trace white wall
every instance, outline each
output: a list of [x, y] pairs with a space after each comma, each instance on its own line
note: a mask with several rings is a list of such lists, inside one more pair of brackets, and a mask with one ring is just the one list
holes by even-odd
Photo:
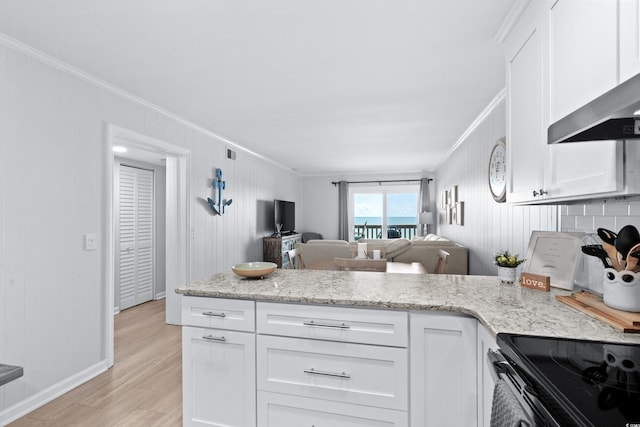
[[[239, 150], [235, 161], [225, 159], [226, 143], [213, 135], [149, 104], [128, 95], [0, 35], [0, 362], [24, 366], [24, 377], [0, 388], [0, 425], [105, 369], [104, 299], [107, 240], [105, 222], [108, 217], [105, 189], [112, 175], [106, 160], [109, 153], [105, 136], [106, 125], [110, 123], [191, 150], [191, 243], [190, 278], [195, 279], [227, 269], [236, 262], [262, 259], [262, 237], [273, 231], [264, 227], [263, 211], [257, 201], [278, 198], [302, 202], [302, 178], [277, 165]], [[211, 183], [216, 168], [222, 168], [226, 182], [225, 198], [234, 198], [224, 217], [214, 216], [201, 200], [212, 195]], [[97, 233], [98, 251], [82, 251], [84, 233]]]
[[502, 249], [517, 253], [525, 257], [530, 235], [533, 230], [557, 231], [557, 206], [512, 206], [494, 201], [490, 193], [487, 182], [489, 156], [495, 142], [506, 135], [505, 101], [501, 100], [492, 110], [483, 113], [484, 118], [479, 124], [439, 168], [436, 175], [435, 185], [439, 201], [440, 192], [458, 185], [458, 201], [465, 201], [464, 226], [445, 224], [445, 213], [438, 201], [438, 233], [469, 248], [469, 274], [480, 275], [496, 275], [496, 268], [493, 264], [493, 254]]

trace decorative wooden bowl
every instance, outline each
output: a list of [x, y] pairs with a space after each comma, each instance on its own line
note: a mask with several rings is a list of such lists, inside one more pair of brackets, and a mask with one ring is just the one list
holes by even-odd
[[244, 277], [253, 278], [258, 278], [267, 276], [273, 273], [277, 267], [276, 263], [268, 262], [248, 262], [246, 263], [242, 263], [232, 266], [232, 271], [237, 274]]

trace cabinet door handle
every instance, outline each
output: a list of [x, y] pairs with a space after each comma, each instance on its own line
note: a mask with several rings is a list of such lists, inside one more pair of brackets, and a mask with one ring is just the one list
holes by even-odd
[[541, 196], [547, 194], [548, 194], [548, 192], [543, 190], [544, 189], [540, 189], [539, 192], [535, 190], [533, 190], [533, 195], [534, 197]]
[[205, 335], [207, 336], [202, 336], [202, 339], [205, 340], [221, 342], [225, 342], [228, 340], [223, 336], [218, 337], [211, 335]]
[[319, 323], [312, 320], [313, 321], [303, 322], [303, 325], [307, 326], [318, 327], [330, 328], [345, 329], [350, 329], [350, 326], [345, 324], [346, 323], [337, 324], [323, 323]]
[[224, 312], [219, 313], [213, 312], [203, 312], [202, 315], [207, 316], [215, 317], [219, 317], [223, 318], [227, 316], [226, 315]]
[[309, 369], [305, 369], [304, 372], [308, 374], [326, 376], [342, 378], [346, 379], [350, 379], [351, 377], [350, 375], [344, 372], [340, 373], [324, 371], [316, 370], [313, 368]]

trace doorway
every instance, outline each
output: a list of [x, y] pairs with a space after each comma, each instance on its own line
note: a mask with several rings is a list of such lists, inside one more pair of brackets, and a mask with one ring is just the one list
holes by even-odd
[[106, 127], [105, 150], [106, 170], [110, 172], [110, 179], [106, 180], [105, 193], [108, 219], [105, 223], [104, 235], [108, 237], [105, 246], [105, 302], [104, 307], [106, 360], [109, 367], [114, 364], [114, 313], [116, 282], [115, 277], [116, 259], [119, 247], [116, 237], [117, 200], [116, 195], [117, 191], [114, 183], [117, 161], [113, 146], [126, 146], [126, 153], [117, 153], [118, 157], [147, 163], [162, 162], [166, 168], [165, 189], [166, 200], [164, 236], [165, 240], [164, 271], [166, 304], [165, 321], [169, 324], [180, 325], [180, 300], [175, 292], [175, 288], [190, 281], [189, 268], [189, 182], [189, 150], [148, 136], [109, 124]]

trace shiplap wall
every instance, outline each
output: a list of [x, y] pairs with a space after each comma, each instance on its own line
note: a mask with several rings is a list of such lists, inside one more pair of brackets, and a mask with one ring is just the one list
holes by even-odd
[[[536, 230], [557, 231], [558, 217], [556, 206], [511, 206], [505, 203], [496, 203], [491, 196], [487, 182], [489, 156], [495, 142], [506, 135], [505, 99], [503, 99], [483, 114], [483, 118], [478, 125], [438, 169], [435, 182], [435, 189], [437, 193], [438, 209], [437, 232], [442, 235], [469, 248], [469, 274], [480, 275], [496, 275], [496, 268], [493, 264], [493, 254], [502, 249], [509, 250], [525, 257], [531, 232]], [[445, 224], [446, 214], [440, 203], [440, 192], [458, 185], [458, 201], [464, 201], [464, 226]]]
[[[107, 169], [105, 127], [109, 123], [191, 150], [190, 209], [191, 244], [190, 277], [195, 279], [230, 268], [234, 263], [262, 259], [262, 237], [273, 232], [263, 217], [268, 214], [268, 203], [258, 203], [278, 198], [302, 202], [302, 178], [278, 165], [239, 150], [235, 161], [225, 159], [226, 142], [179, 118], [0, 35], [0, 363], [24, 366], [25, 376], [0, 388], [0, 425], [91, 377], [103, 369], [105, 360], [104, 305], [106, 250], [105, 222], [107, 218], [104, 189], [112, 178], [112, 171]], [[227, 185], [224, 196], [234, 200], [223, 217], [213, 216], [203, 200], [212, 195], [211, 183], [217, 168], [222, 168]], [[97, 233], [98, 251], [83, 251], [84, 233]], [[303, 214], [300, 206], [299, 219], [302, 228]]]

